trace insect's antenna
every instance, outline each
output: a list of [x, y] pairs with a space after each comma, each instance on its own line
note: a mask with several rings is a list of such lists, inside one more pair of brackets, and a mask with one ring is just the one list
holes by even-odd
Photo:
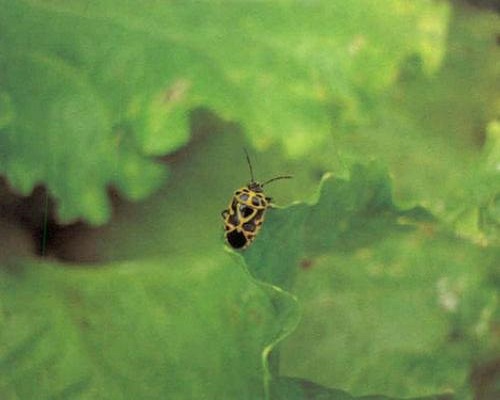
[[278, 176], [271, 179], [270, 179], [262, 184], [261, 183], [262, 188], [263, 186], [268, 184], [274, 181], [282, 179], [290, 179], [294, 177], [290, 175], [284, 175], [282, 176]]
[[251, 177], [251, 181], [253, 182], [255, 181], [254, 178], [253, 171], [249, 156], [247, 151], [246, 148], [243, 148], [246, 155], [247, 162], [249, 167]]

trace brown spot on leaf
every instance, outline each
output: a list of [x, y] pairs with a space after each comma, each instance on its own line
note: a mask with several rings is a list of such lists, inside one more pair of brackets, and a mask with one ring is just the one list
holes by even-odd
[[302, 259], [300, 262], [300, 267], [304, 269], [308, 269], [312, 267], [314, 264], [314, 260], [310, 259]]

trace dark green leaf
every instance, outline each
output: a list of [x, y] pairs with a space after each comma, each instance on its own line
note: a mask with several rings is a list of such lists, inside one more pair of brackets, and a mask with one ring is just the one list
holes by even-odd
[[62, 266], [34, 263], [13, 264], [0, 270], [0, 399], [68, 399], [72, 398], [127, 399], [260, 399], [264, 397], [268, 381], [267, 355], [272, 347], [297, 324], [296, 301], [277, 289], [253, 282], [245, 271], [239, 257], [222, 253], [200, 256], [117, 264], [89, 270], [66, 269]]

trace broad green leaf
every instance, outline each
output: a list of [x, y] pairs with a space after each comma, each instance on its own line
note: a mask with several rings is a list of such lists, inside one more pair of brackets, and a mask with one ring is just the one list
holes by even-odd
[[[490, 247], [480, 247], [442, 231], [432, 217], [422, 209], [400, 210], [392, 201], [391, 184], [384, 170], [373, 164], [366, 167], [356, 166], [348, 180], [326, 176], [316, 202], [291, 206], [270, 214], [260, 238], [244, 255], [254, 275], [289, 286], [303, 307], [303, 316], [298, 329], [279, 348], [281, 357], [280, 372], [286, 376], [296, 376], [334, 388], [342, 389], [359, 396], [377, 393], [397, 397], [417, 397], [452, 392], [463, 398], [470, 395], [468, 379], [472, 366], [499, 347], [494, 338], [495, 315], [498, 309], [496, 290], [489, 274], [500, 264], [500, 250]], [[294, 279], [286, 281], [280, 279], [285, 274], [294, 275]], [[271, 267], [262, 272], [259, 265]]]
[[469, 375], [475, 362], [485, 358], [493, 348], [493, 315], [498, 306], [495, 288], [485, 279], [485, 271], [498, 265], [500, 254], [496, 255], [440, 233], [424, 230], [413, 232], [386, 232], [379, 241], [352, 252], [337, 251], [317, 258], [310, 258], [311, 267], [298, 274], [294, 291], [301, 301], [304, 317], [297, 331], [281, 348], [283, 374], [304, 377], [327, 386], [340, 388], [357, 395], [377, 393], [400, 397], [430, 395], [434, 393], [454, 392], [460, 397], [467, 396]]
[[336, 118], [347, 123], [364, 119], [364, 103], [390, 87], [397, 77], [400, 63], [410, 55], [419, 54], [426, 72], [437, 70], [443, 56], [448, 14], [446, 3], [387, 0], [374, 4], [362, 1], [325, 1], [309, 4], [290, 1], [211, 4], [206, 2], [154, 3], [146, 7], [139, 1], [124, 3], [115, 0], [74, 2], [2, 0], [0, 4], [0, 169], [18, 190], [27, 195], [37, 183], [45, 183], [57, 200], [61, 219], [66, 222], [81, 217], [95, 224], [104, 223], [110, 215], [104, 188], [111, 183], [133, 200], [142, 199], [158, 187], [166, 171], [150, 157], [171, 153], [189, 141], [188, 112], [198, 105], [209, 107], [226, 118], [241, 121], [252, 143], [263, 148], [272, 143], [282, 143], [290, 155], [306, 155], [330, 141], [330, 110], [335, 108]]
[[297, 324], [296, 300], [277, 289], [254, 282], [246, 272], [239, 257], [221, 251], [200, 257], [188, 256], [101, 266], [95, 269], [77, 269], [47, 263], [21, 262], [4, 265], [0, 270], [0, 398], [5, 399], [169, 399], [263, 399], [268, 386], [267, 356], [271, 348]]

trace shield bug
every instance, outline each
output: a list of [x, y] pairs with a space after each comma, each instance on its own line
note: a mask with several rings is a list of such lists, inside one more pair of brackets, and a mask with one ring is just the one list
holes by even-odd
[[252, 242], [258, 233], [264, 220], [264, 215], [268, 208], [272, 207], [271, 199], [264, 194], [263, 187], [271, 182], [282, 179], [288, 179], [293, 177], [288, 175], [278, 176], [268, 180], [262, 183], [255, 181], [251, 161], [245, 149], [246, 158], [249, 168], [251, 179], [250, 183], [243, 187], [235, 191], [227, 209], [221, 212], [221, 214], [224, 221], [225, 237], [227, 244], [234, 249], [241, 250], [247, 248]]

